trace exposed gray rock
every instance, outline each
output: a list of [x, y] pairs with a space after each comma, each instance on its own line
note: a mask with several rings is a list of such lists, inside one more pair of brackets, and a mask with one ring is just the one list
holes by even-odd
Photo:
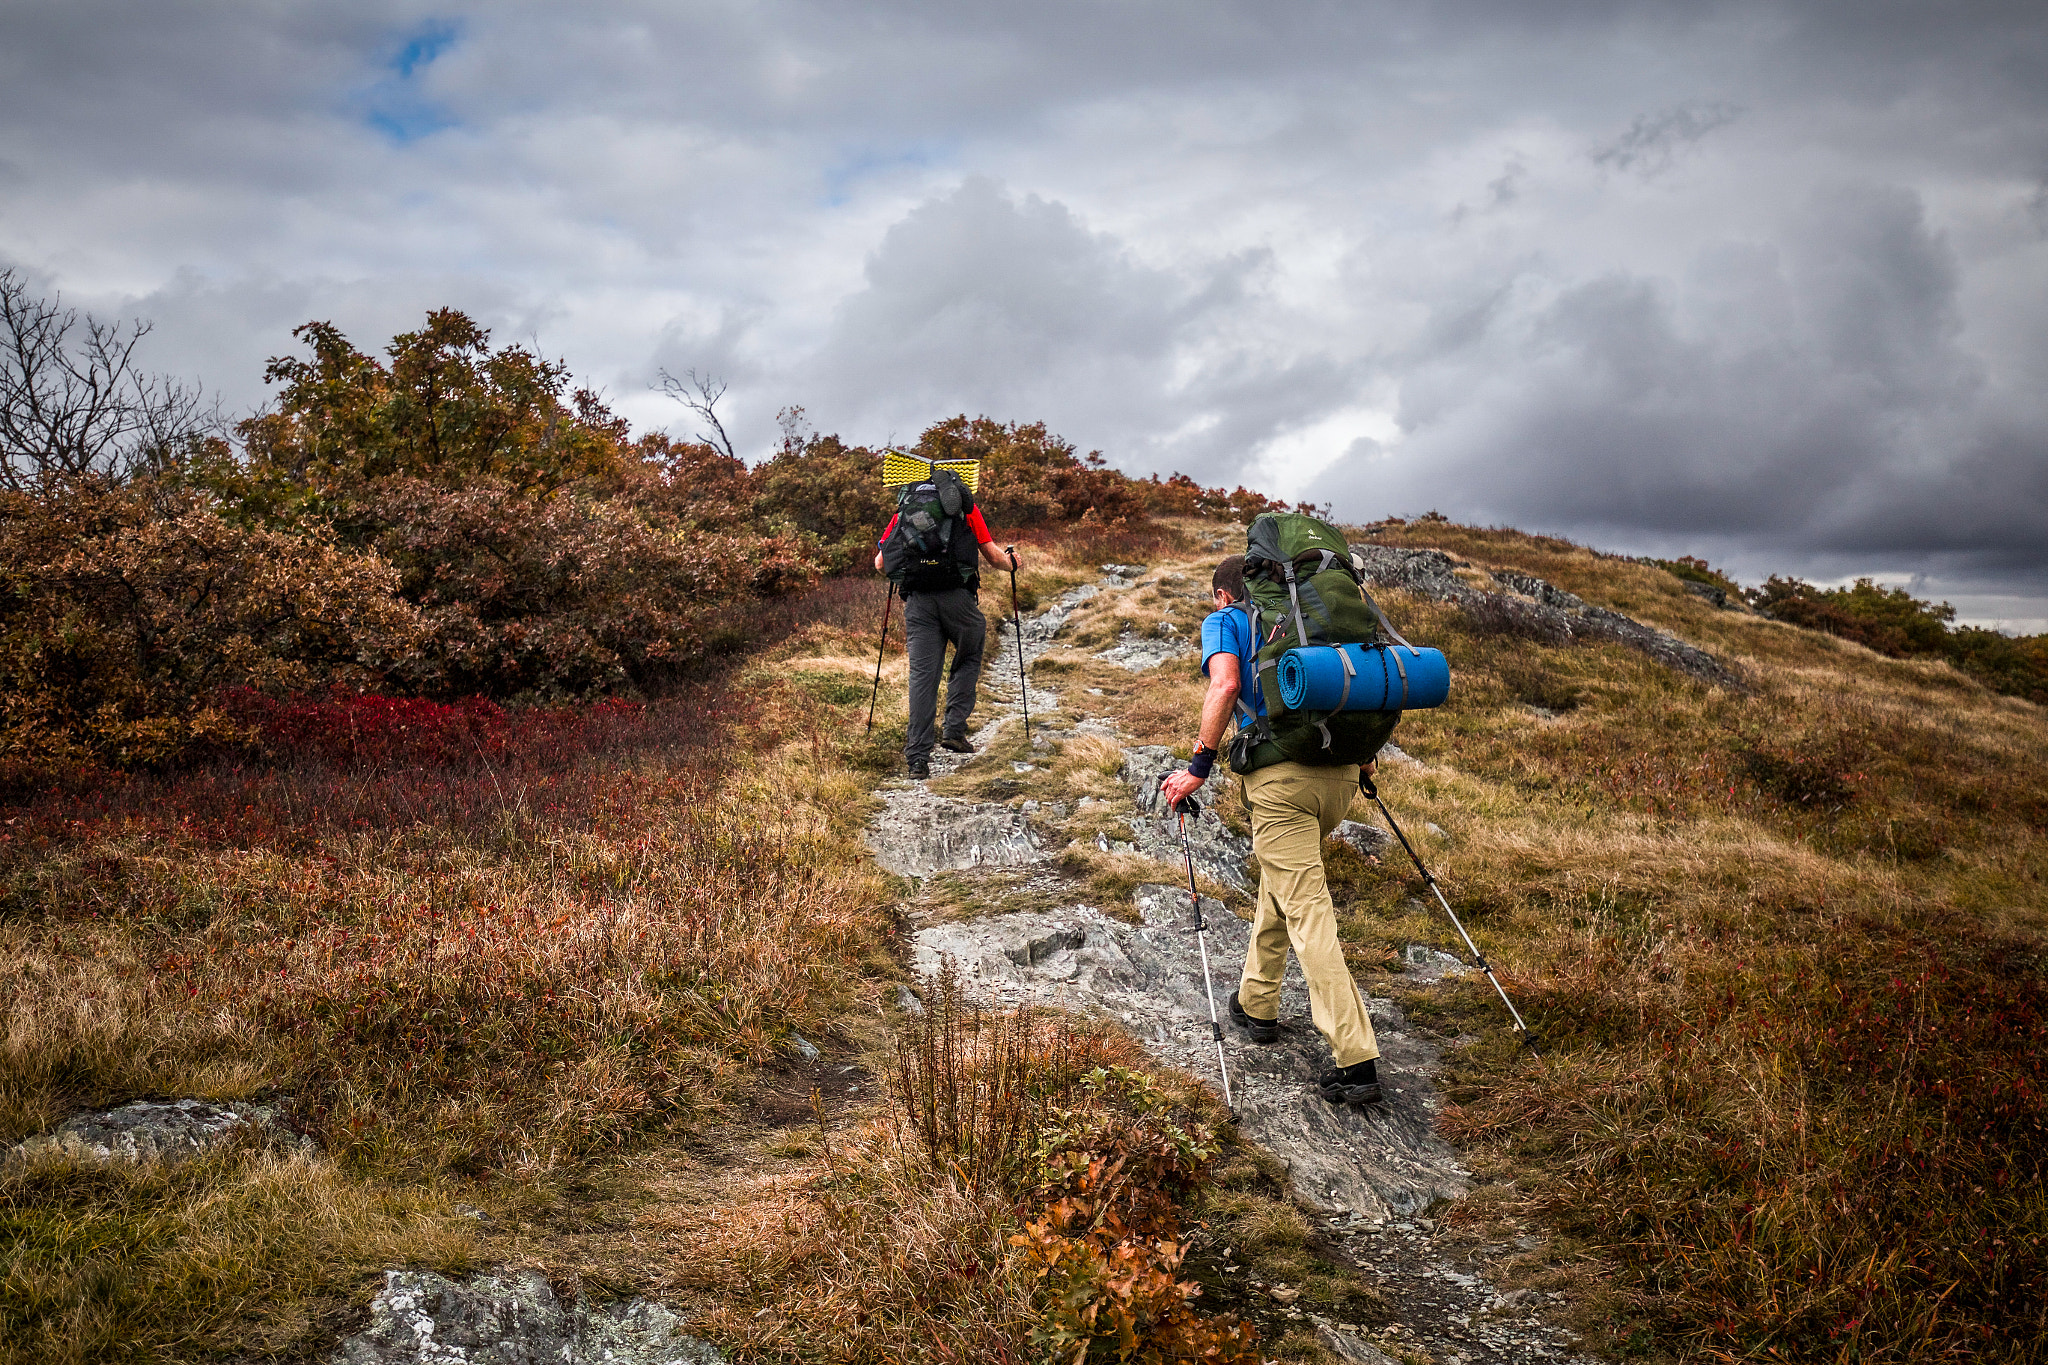
[[1390, 587], [1438, 600], [1451, 599], [1460, 591], [1473, 591], [1457, 580], [1454, 571], [1458, 563], [1441, 550], [1397, 548], [1367, 543], [1353, 543], [1350, 548], [1364, 566], [1364, 577], [1369, 585]]
[[276, 1105], [184, 1099], [173, 1101], [138, 1101], [112, 1110], [74, 1116], [49, 1133], [28, 1139], [13, 1150], [23, 1156], [55, 1151], [97, 1160], [186, 1160], [246, 1128], [259, 1127], [272, 1142], [292, 1148], [311, 1147], [310, 1140], [284, 1126]]
[[[1316, 1074], [1331, 1061], [1308, 1016], [1306, 987], [1291, 959], [1281, 1004], [1282, 1040], [1268, 1047], [1251, 1046], [1225, 1027], [1236, 1110], [1244, 1135], [1286, 1162], [1296, 1195], [1316, 1208], [1379, 1220], [1420, 1210], [1466, 1189], [1466, 1173], [1432, 1127], [1439, 1104], [1429, 1081], [1438, 1053], [1388, 1000], [1368, 1003], [1381, 1046], [1386, 1102], [1365, 1108], [1331, 1105], [1311, 1088]], [[1148, 883], [1133, 894], [1143, 923], [1126, 925], [1085, 904], [1054, 912], [1021, 913], [931, 926], [913, 936], [913, 969], [931, 975], [950, 957], [969, 991], [994, 1005], [1046, 1004], [1119, 1019], [1160, 1058], [1216, 1083], [1216, 1051], [1209, 1033], [1210, 1005], [1186, 887]], [[1219, 1017], [1237, 985], [1250, 929], [1216, 901], [1204, 901], [1206, 939]]]
[[1095, 657], [1135, 672], [1149, 671], [1171, 660], [1192, 653], [1192, 646], [1188, 641], [1174, 638], [1148, 638], [1127, 632], [1113, 647], [1096, 652]]
[[387, 1270], [384, 1285], [371, 1304], [370, 1325], [344, 1342], [331, 1358], [332, 1365], [725, 1365], [725, 1357], [716, 1347], [683, 1331], [684, 1320], [670, 1309], [643, 1298], [602, 1305], [564, 1304], [540, 1274], [529, 1269], [491, 1272], [459, 1282], [429, 1271]]
[[1105, 563], [1100, 566], [1100, 570], [1105, 575], [1135, 580], [1143, 576], [1148, 566], [1137, 564]]
[[1403, 955], [1404, 974], [1410, 982], [1423, 982], [1471, 974], [1475, 969], [1470, 967], [1458, 956], [1435, 949], [1426, 944], [1406, 944]]
[[[1180, 821], [1166, 806], [1161, 787], [1166, 776], [1186, 766], [1166, 746], [1136, 746], [1127, 748], [1120, 776], [1131, 788], [1138, 813], [1128, 820], [1137, 850], [1155, 859], [1177, 864], [1183, 861]], [[1256, 887], [1245, 868], [1252, 851], [1250, 838], [1233, 832], [1207, 809], [1216, 786], [1228, 777], [1227, 768], [1218, 767], [1196, 797], [1205, 810], [1187, 822], [1186, 831], [1198, 874], [1249, 895]]]
[[1690, 580], [1680, 580], [1685, 590], [1710, 602], [1717, 608], [1723, 610], [1742, 609], [1742, 604], [1730, 597], [1726, 590], [1716, 585]]
[[1392, 587], [1438, 600], [1451, 601], [1468, 614], [1489, 621], [1501, 630], [1560, 645], [1583, 639], [1615, 641], [1635, 649], [1667, 667], [1716, 684], [1741, 690], [1741, 683], [1726, 666], [1708, 652], [1618, 612], [1595, 606], [1537, 577], [1511, 570], [1496, 571], [1491, 578], [1509, 592], [1488, 592], [1460, 581], [1453, 570], [1462, 566], [1442, 551], [1359, 544], [1351, 546], [1364, 565], [1368, 584]]
[[897, 1004], [899, 1009], [905, 1013], [914, 1016], [924, 1015], [925, 1007], [921, 996], [907, 986], [899, 984], [897, 992]]
[[1359, 1365], [1401, 1365], [1398, 1361], [1356, 1335], [1339, 1329], [1325, 1320], [1318, 1318], [1315, 1322], [1317, 1336], [1322, 1345], [1341, 1360], [1355, 1362]]
[[1593, 609], [1582, 599], [1535, 576], [1511, 570], [1501, 570], [1491, 575], [1496, 583], [1503, 585], [1546, 606], [1565, 612], [1585, 612]]
[[1023, 624], [1024, 639], [1028, 645], [1034, 641], [1042, 644], [1054, 638], [1063, 627], [1076, 606], [1097, 596], [1103, 589], [1098, 584], [1084, 584], [1062, 593], [1050, 608], [1034, 616], [1026, 617]]
[[1030, 826], [1028, 814], [1001, 805], [970, 802], [936, 795], [919, 783], [882, 791], [884, 809], [866, 832], [865, 838], [880, 868], [900, 876], [928, 877], [940, 872], [979, 867], [1015, 867], [1040, 861], [1047, 856]]
[[1376, 857], [1393, 843], [1391, 835], [1374, 825], [1345, 819], [1338, 825], [1332, 837], [1348, 845], [1361, 854], [1370, 857]]

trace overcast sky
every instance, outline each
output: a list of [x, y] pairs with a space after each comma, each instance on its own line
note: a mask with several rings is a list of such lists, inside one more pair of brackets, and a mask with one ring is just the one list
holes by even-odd
[[1426, 510], [1570, 535], [1614, 550], [1705, 554], [1752, 580], [1773, 567], [1825, 578], [1873, 572], [2036, 630], [2048, 605], [2048, 5], [1936, 3], [1234, 3], [1169, 0], [1013, 3], [194, 4], [0, 0], [0, 259], [77, 306], [155, 319], [154, 361], [249, 409], [295, 323], [329, 318], [369, 350], [443, 303], [562, 358], [641, 427], [693, 428], [649, 387], [659, 369], [712, 371], [732, 384], [722, 409], [744, 453], [766, 453], [784, 404], [854, 441], [903, 440], [956, 411], [1038, 420], [1133, 472], [1174, 471], [1332, 503], [1347, 520]]

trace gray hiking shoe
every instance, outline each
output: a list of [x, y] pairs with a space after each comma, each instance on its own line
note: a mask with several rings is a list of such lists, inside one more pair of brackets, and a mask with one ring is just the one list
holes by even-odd
[[1318, 1078], [1318, 1089], [1324, 1098], [1333, 1103], [1365, 1104], [1381, 1100], [1382, 1094], [1374, 1060], [1369, 1059], [1344, 1068], [1332, 1068], [1324, 1071]]
[[1244, 1031], [1252, 1042], [1260, 1044], [1270, 1044], [1277, 1041], [1279, 1031], [1277, 1020], [1265, 1020], [1249, 1016], [1240, 1003], [1238, 994], [1233, 992], [1228, 1005], [1228, 1015], [1232, 1023]]
[[927, 779], [930, 775], [929, 763], [927, 759], [918, 758], [907, 760], [907, 775], [913, 779]]

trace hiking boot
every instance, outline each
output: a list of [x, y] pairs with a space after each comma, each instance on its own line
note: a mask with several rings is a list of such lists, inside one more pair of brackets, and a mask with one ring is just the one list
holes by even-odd
[[969, 754], [976, 752], [976, 748], [964, 734], [959, 736], [950, 736], [941, 739], [939, 746], [951, 752]]
[[1270, 1044], [1278, 1040], [1279, 1028], [1276, 1020], [1264, 1020], [1250, 1016], [1242, 1007], [1237, 993], [1233, 993], [1228, 1004], [1228, 1015], [1232, 1023], [1244, 1031], [1252, 1042], [1260, 1044]]
[[1318, 1089], [1324, 1098], [1333, 1103], [1363, 1104], [1379, 1101], [1382, 1097], [1382, 1090], [1377, 1077], [1375, 1060], [1369, 1059], [1344, 1068], [1333, 1068], [1323, 1071], [1318, 1079]]
[[913, 779], [927, 779], [930, 775], [929, 761], [924, 758], [907, 759], [907, 775]]

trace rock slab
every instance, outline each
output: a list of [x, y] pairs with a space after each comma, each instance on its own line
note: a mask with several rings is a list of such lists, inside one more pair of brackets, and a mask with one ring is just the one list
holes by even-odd
[[[1164, 778], [1186, 766], [1165, 746], [1144, 745], [1127, 748], [1120, 776], [1132, 790], [1137, 813], [1128, 820], [1137, 850], [1150, 858], [1174, 865], [1184, 862], [1181, 822], [1167, 807], [1161, 788]], [[1198, 874], [1249, 896], [1257, 885], [1246, 869], [1253, 847], [1248, 837], [1235, 833], [1207, 810], [1186, 822], [1186, 835]], [[1209, 782], [1216, 785], [1229, 778], [1227, 767], [1213, 771]], [[1205, 787], [1197, 798], [1206, 808], [1215, 788]]]
[[[1381, 1049], [1386, 1101], [1367, 1107], [1331, 1105], [1312, 1089], [1315, 1075], [1331, 1061], [1309, 1018], [1306, 985], [1291, 959], [1281, 1001], [1281, 1041], [1253, 1047], [1226, 1025], [1226, 1050], [1240, 1131], [1286, 1163], [1295, 1195], [1318, 1209], [1379, 1221], [1415, 1212], [1468, 1189], [1467, 1174], [1432, 1126], [1439, 1104], [1430, 1081], [1439, 1056], [1391, 1001], [1368, 1001]], [[1215, 1045], [1209, 1034], [1210, 1000], [1186, 887], [1148, 883], [1132, 895], [1144, 922], [1127, 925], [1088, 905], [932, 925], [913, 936], [913, 969], [929, 977], [950, 959], [969, 992], [999, 1007], [1042, 1004], [1118, 1019], [1159, 1058], [1209, 1080], [1220, 1092]], [[1219, 1016], [1236, 989], [1250, 928], [1216, 901], [1203, 901], [1206, 946]]]
[[329, 1365], [726, 1365], [726, 1357], [714, 1346], [683, 1331], [684, 1320], [670, 1309], [642, 1298], [595, 1306], [563, 1303], [540, 1274], [531, 1270], [499, 1270], [459, 1281], [425, 1270], [387, 1270], [384, 1285], [371, 1304], [371, 1325], [342, 1343]]
[[1001, 805], [970, 802], [936, 795], [919, 783], [883, 790], [884, 813], [868, 829], [866, 839], [881, 869], [900, 876], [921, 877], [978, 867], [1016, 867], [1038, 862], [1047, 856], [1030, 828], [1028, 814]]
[[47, 1134], [28, 1139], [14, 1149], [17, 1155], [27, 1156], [53, 1151], [96, 1160], [186, 1160], [221, 1142], [239, 1130], [253, 1126], [264, 1129], [289, 1147], [311, 1146], [307, 1139], [283, 1127], [275, 1105], [209, 1102], [190, 1098], [173, 1101], [139, 1101], [110, 1110], [74, 1116]]
[[1487, 592], [1458, 580], [1454, 571], [1463, 564], [1441, 551], [1353, 543], [1352, 550], [1365, 567], [1367, 582], [1453, 603], [1465, 612], [1492, 621], [1511, 632], [1560, 646], [1581, 639], [1611, 640], [1635, 649], [1664, 666], [1717, 685], [1741, 691], [1743, 686], [1725, 664], [1708, 652], [1621, 613], [1595, 606], [1532, 575], [1504, 569], [1490, 575], [1495, 584], [1507, 591]]

